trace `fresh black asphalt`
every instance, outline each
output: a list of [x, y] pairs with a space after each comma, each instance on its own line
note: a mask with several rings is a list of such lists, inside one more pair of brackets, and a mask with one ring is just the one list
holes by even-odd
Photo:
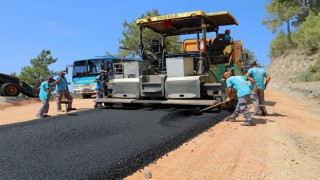
[[229, 111], [223, 111], [215, 113], [206, 113], [199, 116], [187, 115], [182, 110], [170, 111], [166, 109], [155, 110], [137, 109], [97, 109], [90, 110], [15, 124], [0, 126], [0, 179], [112, 179], [120, 179], [125, 177], [155, 160], [165, 154], [178, 147], [185, 142], [214, 125], [228, 115]]

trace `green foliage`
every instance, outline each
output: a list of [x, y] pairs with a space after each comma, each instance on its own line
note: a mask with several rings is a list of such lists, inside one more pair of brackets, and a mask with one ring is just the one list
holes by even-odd
[[[262, 22], [272, 33], [276, 33], [278, 29], [282, 28], [285, 21], [287, 29], [286, 33], [281, 30], [276, 37], [272, 42], [270, 46], [270, 51], [269, 55], [272, 59], [278, 57], [288, 50], [294, 48], [298, 47], [308, 53], [313, 53], [320, 49], [320, 7], [320, 0], [270, 0], [270, 3], [265, 6], [267, 13], [266, 18]], [[295, 31], [291, 32], [290, 27], [292, 25], [298, 28]]]
[[292, 40], [292, 35], [290, 22], [294, 20], [297, 16], [301, 14], [300, 6], [302, 1], [298, 0], [271, 0], [271, 2], [265, 6], [266, 12], [267, 10], [267, 15], [265, 19], [262, 21], [262, 24], [266, 25], [268, 30], [269, 30], [273, 33], [276, 33], [278, 29], [282, 27], [284, 22], [285, 24], [286, 22], [287, 33], [285, 33], [281, 30], [273, 41], [272, 40], [270, 51], [270, 57], [275, 58], [283, 54], [286, 50], [290, 49], [295, 46], [294, 42]]
[[287, 33], [287, 37], [289, 42], [291, 42], [291, 28], [290, 21], [291, 21], [297, 16], [301, 13], [299, 5], [299, 0], [272, 0], [269, 4], [265, 6], [265, 8], [267, 12], [268, 13], [266, 17], [262, 22], [262, 24], [266, 25], [268, 30], [269, 30], [273, 33], [276, 33], [277, 30], [283, 26], [283, 23], [286, 23]]
[[299, 14], [295, 17], [295, 21], [292, 24], [297, 27], [301, 25], [306, 19], [309, 16], [310, 12], [317, 14], [320, 12], [320, 0], [298, 0], [298, 2], [300, 9], [301, 13]]
[[108, 51], [106, 51], [105, 53], [105, 57], [106, 56], [114, 57], [118, 55], [112, 53]]
[[57, 60], [57, 58], [53, 58], [51, 55], [51, 54], [50, 50], [42, 50], [40, 54], [39, 54], [37, 58], [34, 58], [30, 60], [31, 66], [28, 66], [22, 67], [21, 74], [20, 72], [19, 78], [20, 80], [32, 85], [42, 81], [48, 77], [54, 71], [50, 71], [48, 68], [49, 65], [56, 62]]
[[292, 79], [290, 79], [294, 82], [307, 82], [320, 81], [320, 52], [317, 61], [314, 65], [309, 65], [309, 66], [306, 70], [301, 73], [296, 77]]
[[266, 17], [262, 22], [262, 24], [266, 25], [267, 29], [271, 30], [272, 33], [275, 33], [277, 29], [281, 27], [282, 26], [284, 22], [288, 22], [300, 13], [299, 6], [299, 4], [297, 0], [272, 0], [269, 4], [265, 6], [265, 8], [267, 12], [268, 13]]
[[291, 42], [293, 41], [289, 41], [286, 35], [283, 31], [280, 31], [273, 41], [271, 42], [269, 55], [272, 59], [276, 58], [280, 56], [285, 52], [290, 49], [294, 47], [295, 45]]
[[319, 49], [320, 49], [320, 13], [317, 15], [311, 12], [304, 22], [301, 24], [298, 30], [297, 35], [298, 46], [304, 49], [309, 53], [313, 53]]
[[257, 63], [257, 67], [262, 67], [262, 66], [256, 58], [255, 54], [250, 49], [246, 48], [243, 49], [243, 54], [247, 54], [248, 56], [248, 58], [246, 59], [242, 59], [243, 65], [245, 67], [245, 71], [247, 71], [249, 68], [249, 62], [254, 61]]
[[254, 53], [254, 52], [247, 48], [244, 48], [243, 50], [243, 54], [248, 54], [248, 59], [244, 61], [243, 62], [243, 63], [251, 61], [257, 61], [256, 57]]
[[14, 73], [10, 73], [11, 76], [18, 77], [16, 72], [12, 72]]
[[297, 31], [292, 33], [292, 39], [288, 39], [286, 34], [282, 31], [280, 31], [278, 35], [276, 37], [271, 43], [270, 48], [270, 52], [269, 56], [272, 58], [276, 58], [282, 55], [286, 51], [297, 47], [305, 51], [310, 54], [315, 52], [320, 49], [320, 13], [317, 15], [311, 12], [304, 22], [298, 27]]
[[254, 52], [253, 52], [249, 49], [248, 48], [244, 48], [243, 50], [243, 54], [247, 54], [248, 56], [248, 58], [247, 59], [243, 59], [243, 64], [244, 66], [248, 66], [248, 62], [253, 61], [259, 62], [257, 61], [259, 60], [257, 60], [255, 55]]
[[[124, 38], [120, 40], [120, 42], [123, 48], [120, 48], [119, 56], [124, 57], [131, 55], [135, 56], [140, 54], [139, 45], [139, 28], [134, 19], [134, 21], [130, 22], [124, 21], [123, 24], [124, 29], [122, 33], [122, 34]], [[151, 41], [151, 40], [156, 39], [160, 42], [162, 41], [162, 37], [160, 34], [156, 33], [151, 30], [147, 28], [145, 28], [143, 33], [143, 43], [146, 48], [149, 48]], [[181, 44], [179, 44], [177, 48], [177, 42], [179, 39], [180, 38], [178, 36], [174, 37], [167, 37], [166, 40], [166, 48], [168, 52], [176, 52], [181, 49]], [[159, 11], [155, 9], [150, 12], [151, 11], [147, 11], [146, 14], [142, 14], [138, 19], [142, 18], [146, 18], [148, 16], [160, 16]]]
[[290, 80], [293, 82], [307, 82], [309, 77], [310, 77], [311, 73], [307, 71], [303, 71], [303, 72], [299, 74], [299, 75], [292, 79]]

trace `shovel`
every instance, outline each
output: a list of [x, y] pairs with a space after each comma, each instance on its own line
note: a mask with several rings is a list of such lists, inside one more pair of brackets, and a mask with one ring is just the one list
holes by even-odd
[[218, 103], [214, 105], [208, 107], [201, 110], [198, 111], [201, 112], [202, 112], [216, 107], [227, 102], [228, 101], [224, 101], [219, 103]]
[[193, 110], [192, 110], [191, 114], [196, 115], [201, 115], [203, 112], [216, 107], [227, 102], [228, 101], [225, 101], [218, 103], [203, 109], [199, 109], [197, 108]]

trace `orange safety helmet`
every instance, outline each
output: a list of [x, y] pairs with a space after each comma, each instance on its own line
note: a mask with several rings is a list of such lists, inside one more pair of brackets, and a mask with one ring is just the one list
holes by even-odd
[[227, 75], [230, 75], [231, 77], [232, 73], [228, 71], [224, 73], [223, 78], [226, 78]]

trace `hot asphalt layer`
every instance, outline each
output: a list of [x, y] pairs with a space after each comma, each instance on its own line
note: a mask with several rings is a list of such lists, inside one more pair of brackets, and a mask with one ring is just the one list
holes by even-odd
[[178, 147], [183, 143], [202, 132], [206, 130], [230, 114], [226, 110], [218, 113], [208, 113], [197, 116], [184, 116], [188, 114], [181, 110], [170, 112], [167, 110], [155, 110], [149, 111], [145, 109], [137, 109], [133, 110], [123, 109], [96, 109], [59, 116], [10, 125], [0, 126], [0, 179], [120, 179], [127, 176], [172, 150]]

